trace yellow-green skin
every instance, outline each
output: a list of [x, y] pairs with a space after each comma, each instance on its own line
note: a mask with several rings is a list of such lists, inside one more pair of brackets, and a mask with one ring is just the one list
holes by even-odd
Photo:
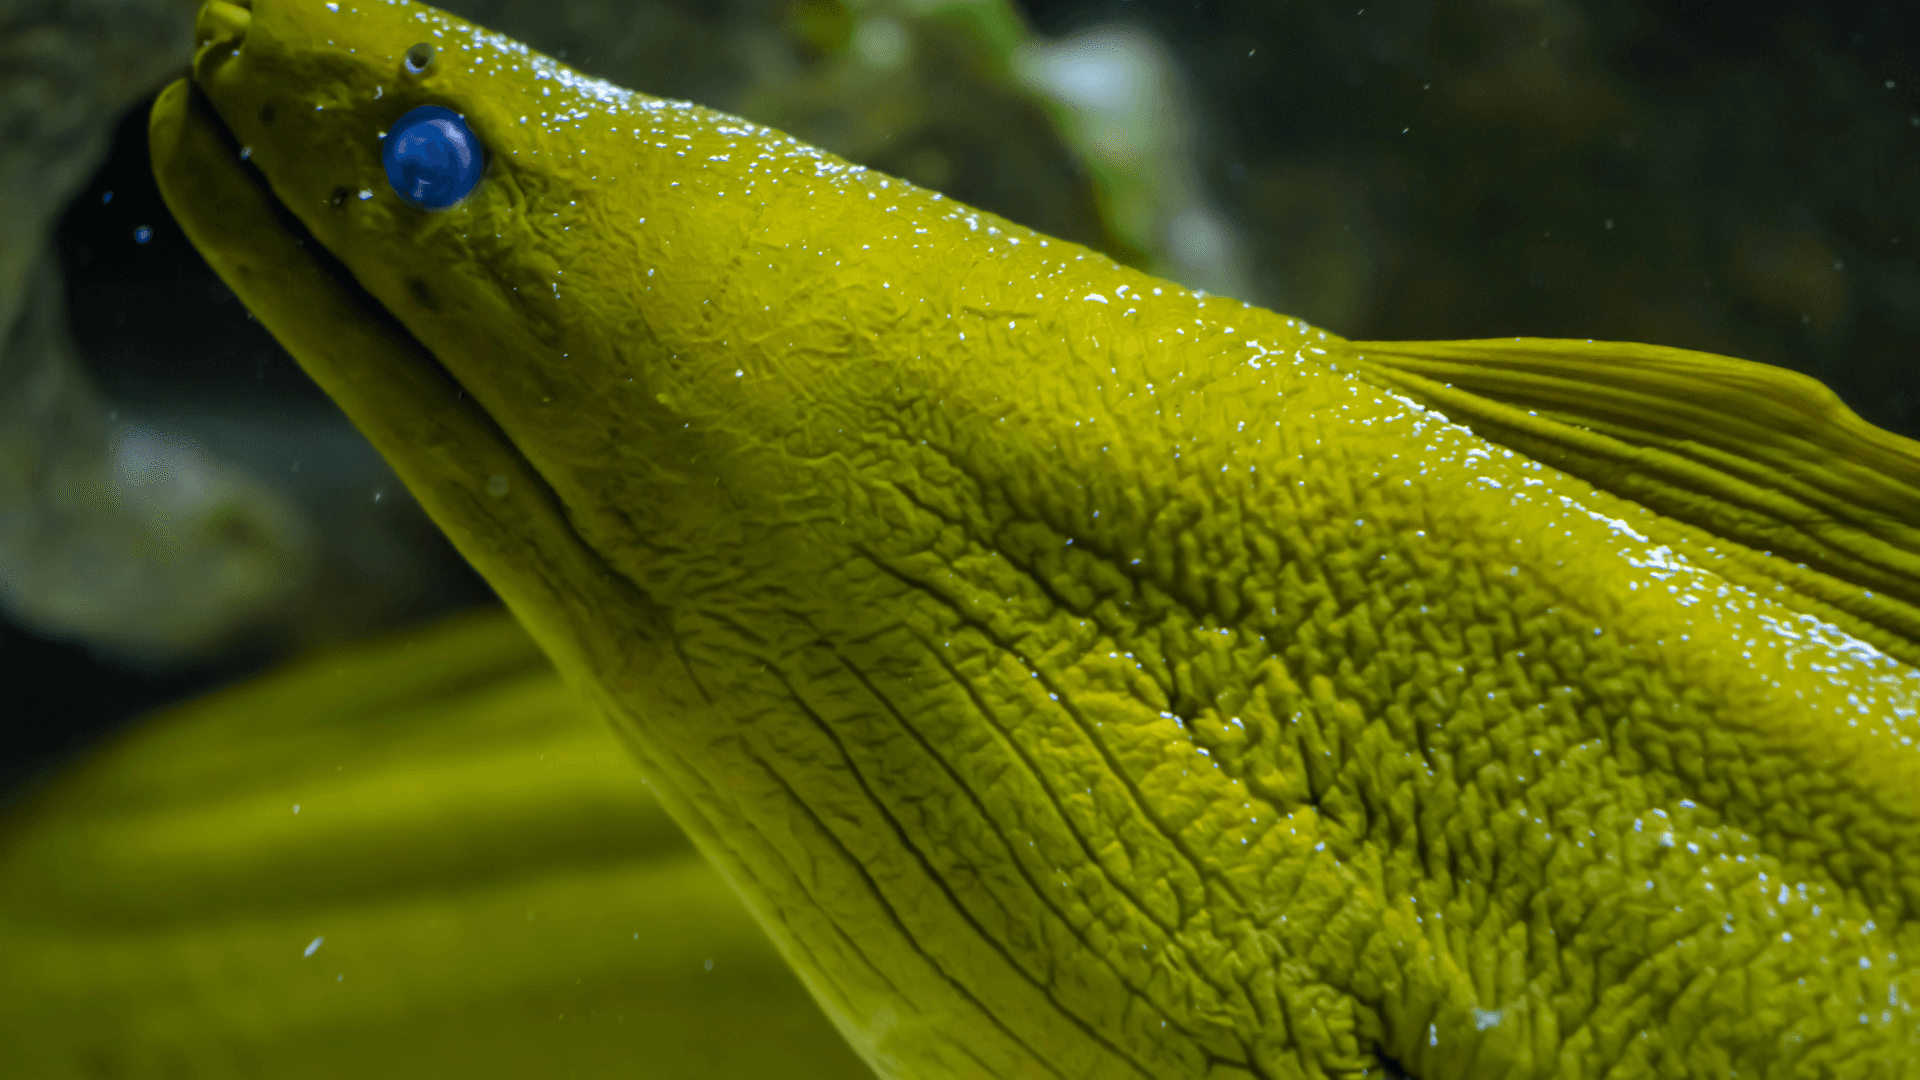
[[[1909, 1006], [1920, 949], [1920, 785], [1913, 607], [1920, 460], [1902, 440], [1870, 435], [1805, 381], [1671, 350], [1530, 342], [1394, 350], [1358, 346], [1273, 313], [1190, 293], [734, 118], [615, 89], [420, 4], [260, 1], [203, 9], [196, 98], [178, 84], [155, 105], [155, 166], [174, 212], [223, 276], [361, 426], [555, 660], [616, 724], [673, 815], [728, 877], [854, 1047], [885, 1077], [1316, 1077], [1519, 1078], [1920, 1077], [1920, 1027]], [[379, 165], [384, 126], [422, 103], [463, 112], [490, 155], [484, 183], [451, 212], [420, 213], [393, 196]], [[269, 200], [217, 139], [223, 121], [280, 202], [365, 290], [342, 284], [275, 222]], [[416, 41], [438, 50], [424, 76], [401, 68]], [[1582, 396], [1619, 406], [1579, 417]]]

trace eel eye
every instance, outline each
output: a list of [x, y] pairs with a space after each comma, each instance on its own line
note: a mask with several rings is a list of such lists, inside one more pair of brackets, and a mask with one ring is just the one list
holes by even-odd
[[384, 167], [391, 185], [402, 200], [420, 209], [444, 211], [465, 198], [476, 186], [482, 173], [482, 152], [480, 142], [459, 114], [440, 106], [423, 106], [407, 112], [394, 123], [386, 136], [382, 153]]

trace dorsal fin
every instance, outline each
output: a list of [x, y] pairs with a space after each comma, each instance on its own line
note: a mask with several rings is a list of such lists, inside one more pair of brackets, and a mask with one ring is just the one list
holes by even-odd
[[1626, 343], [1519, 338], [1448, 342], [1352, 342], [1353, 359], [1368, 376], [1446, 414], [1487, 438], [1746, 549], [1736, 561], [1817, 601], [1847, 630], [1910, 663], [1920, 662], [1920, 444], [1862, 421], [1819, 381], [1785, 369], [1688, 350]]

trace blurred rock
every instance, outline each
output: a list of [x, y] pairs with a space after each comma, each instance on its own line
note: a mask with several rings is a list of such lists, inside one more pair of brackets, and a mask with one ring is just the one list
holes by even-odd
[[118, 115], [188, 58], [192, 6], [177, 0], [80, 0], [32, 4], [15, 0], [0, 8], [0, 199], [9, 209], [0, 221], [0, 557], [0, 611], [40, 633], [75, 640], [141, 665], [162, 666], [206, 658], [265, 623], [304, 583], [309, 543], [302, 517], [286, 499], [207, 456], [186, 439], [156, 430], [111, 424], [108, 410], [84, 372], [67, 326], [63, 292], [49, 243], [54, 218], [99, 163]]
[[1015, 69], [1023, 85], [1048, 106], [1062, 132], [1091, 171], [1104, 221], [1133, 249], [1141, 253], [1141, 267], [1191, 287], [1241, 299], [1253, 295], [1253, 288], [1238, 228], [1216, 204], [1203, 182], [1196, 158], [1208, 126], [1193, 108], [1178, 64], [1157, 37], [1123, 24], [1098, 26], [1056, 42], [1029, 40], [1014, 53]]
[[0, 0], [0, 192], [5, 194], [8, 213], [0, 216], [0, 328], [15, 325], [32, 268], [43, 259], [52, 220], [100, 163], [117, 117], [170, 73], [184, 72], [190, 57], [192, 21], [197, 5], [189, 0]]

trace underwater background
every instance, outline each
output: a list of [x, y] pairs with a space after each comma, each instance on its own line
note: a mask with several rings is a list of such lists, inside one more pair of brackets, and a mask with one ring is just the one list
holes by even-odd
[[[719, 107], [1184, 283], [1278, 309], [1351, 337], [1433, 339], [1523, 335], [1632, 340], [1711, 351], [1794, 368], [1823, 380], [1872, 423], [1920, 436], [1920, 221], [1920, 8], [1888, 2], [1705, 5], [1557, 0], [1278, 2], [1274, 0], [731, 0], [475, 0], [447, 7], [623, 86]], [[492, 600], [341, 414], [217, 281], [166, 214], [148, 171], [144, 126], [153, 92], [186, 70], [194, 5], [174, 0], [0, 4], [0, 174], [14, 218], [4, 229], [6, 351], [0, 357], [0, 799], [9, 801], [119, 725], [295, 654]]]

